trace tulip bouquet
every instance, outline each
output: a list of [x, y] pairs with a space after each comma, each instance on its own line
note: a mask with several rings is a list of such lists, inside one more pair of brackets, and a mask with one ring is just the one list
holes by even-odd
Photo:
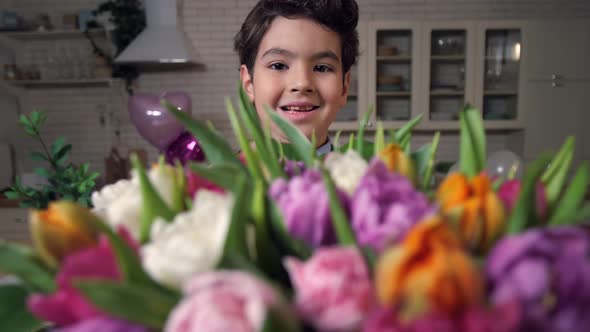
[[463, 331], [583, 331], [590, 322], [590, 240], [582, 222], [590, 218], [590, 204], [584, 200], [589, 181], [588, 165], [582, 164], [568, 180], [575, 142], [569, 138], [556, 154], [541, 157], [530, 165], [522, 179], [495, 179], [486, 173], [485, 135], [478, 110], [468, 107], [461, 111], [460, 171], [448, 175], [438, 186], [433, 183], [432, 176], [439, 135], [435, 134], [432, 142], [414, 151], [410, 146], [411, 134], [420, 117], [387, 135], [379, 125], [373, 142], [365, 141], [362, 127], [345, 145], [323, 157], [316, 156], [313, 143], [279, 115], [269, 110], [269, 117], [291, 141], [286, 145], [271, 139], [269, 126], [262, 125], [243, 91], [239, 91], [239, 113], [227, 99], [227, 109], [241, 151], [238, 155], [215, 129], [176, 110], [172, 104], [166, 106], [199, 141], [208, 161], [184, 166], [159, 163], [147, 171], [137, 160], [130, 178], [105, 187], [92, 195], [93, 210], [65, 201], [53, 202], [47, 209], [32, 211], [30, 220], [33, 248], [0, 241], [0, 269], [18, 277], [17, 283], [0, 286], [0, 330], [15, 332], [43, 329], [64, 332], [172, 331], [355, 331], [376, 332]]

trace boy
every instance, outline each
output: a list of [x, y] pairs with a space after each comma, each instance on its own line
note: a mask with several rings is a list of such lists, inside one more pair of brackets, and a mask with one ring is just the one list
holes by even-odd
[[[328, 136], [328, 129], [336, 114], [346, 104], [350, 78], [350, 68], [355, 62], [358, 51], [358, 35], [356, 28], [358, 21], [358, 6], [355, 0], [260, 0], [248, 15], [235, 39], [234, 46], [240, 57], [240, 78], [243, 86], [263, 122], [269, 121], [263, 108], [268, 107], [284, 116], [296, 125], [309, 139], [315, 134], [318, 153], [324, 153], [332, 149]], [[279, 129], [271, 124], [271, 131], [274, 138], [280, 141], [288, 141]]]

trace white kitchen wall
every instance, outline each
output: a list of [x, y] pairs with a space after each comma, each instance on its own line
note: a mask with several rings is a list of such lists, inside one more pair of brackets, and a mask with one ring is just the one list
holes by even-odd
[[[180, 14], [183, 27], [205, 65], [204, 70], [142, 74], [137, 83], [138, 91], [155, 92], [181, 90], [189, 93], [193, 101], [193, 116], [210, 120], [223, 132], [229, 132], [229, 125], [226, 120], [223, 97], [235, 95], [238, 76], [238, 59], [233, 50], [233, 38], [243, 20], [257, 0], [184, 0]], [[51, 140], [60, 135], [66, 136], [69, 142], [74, 143], [73, 162], [91, 161], [93, 169], [103, 172], [103, 159], [113, 144], [123, 150], [138, 148], [148, 149], [151, 161], [155, 159], [157, 152], [141, 139], [127, 117], [125, 99], [120, 90], [103, 87], [86, 87], [82, 88], [71, 88], [31, 89], [23, 92], [30, 109], [24, 109], [27, 113], [34, 108], [45, 109], [48, 114], [47, 139]], [[590, 17], [590, 1], [586, 0], [358, 0], [361, 11], [361, 19], [478, 19], [557, 18]], [[0, 0], [0, 8], [14, 10], [29, 16], [38, 13], [51, 13], [54, 22], [59, 22], [62, 14], [96, 6], [101, 0]], [[443, 135], [439, 160], [453, 160], [457, 157], [458, 139], [456, 135]], [[29, 140], [23, 139], [17, 148], [20, 168], [20, 172], [31, 170], [34, 165], [27, 158], [27, 152], [37, 146]], [[506, 135], [494, 133], [489, 140], [490, 151], [507, 147]], [[114, 138], [113, 131], [116, 123], [120, 123], [121, 141]], [[32, 50], [39, 47], [38, 42], [27, 42], [26, 48]], [[429, 136], [418, 135], [417, 141], [422, 142], [427, 140]], [[70, 43], [81, 43], [79, 39]], [[105, 120], [101, 125], [101, 114]]]

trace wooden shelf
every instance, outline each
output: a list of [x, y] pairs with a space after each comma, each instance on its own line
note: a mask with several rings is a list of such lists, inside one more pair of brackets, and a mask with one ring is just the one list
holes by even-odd
[[32, 88], [37, 87], [41, 88], [58, 87], [70, 87], [99, 86], [110, 86], [114, 83], [119, 80], [111, 78], [105, 78], [103, 79], [74, 79], [52, 80], [25, 80], [3, 81], [7, 83], [15, 86]]
[[432, 61], [465, 61], [465, 56], [461, 55], [433, 55], [430, 57]]
[[[84, 34], [83, 31], [75, 30], [51, 30], [49, 31], [8, 31], [0, 32], [0, 36], [9, 38], [17, 40], [32, 40], [65, 39], [80, 38], [84, 38]], [[102, 29], [95, 29], [90, 31], [91, 36], [97, 36], [104, 35], [105, 31]]]
[[403, 97], [408, 97], [412, 95], [412, 93], [408, 91], [377, 91], [376, 95], [379, 97], [380, 96]]
[[487, 90], [483, 92], [485, 96], [515, 96], [519, 94], [515, 91], [511, 90]]
[[465, 92], [462, 90], [431, 90], [430, 93], [431, 96], [464, 96]]
[[412, 60], [413, 59], [409, 56], [399, 55], [401, 56], [377, 56], [376, 59], [377, 61], [388, 62], [407, 62]]

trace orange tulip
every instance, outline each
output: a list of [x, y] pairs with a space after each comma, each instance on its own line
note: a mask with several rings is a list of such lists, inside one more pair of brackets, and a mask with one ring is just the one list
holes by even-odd
[[441, 206], [442, 212], [453, 220], [457, 222], [460, 235], [470, 249], [481, 251], [489, 249], [504, 230], [506, 215], [501, 201], [493, 189], [490, 178], [484, 172], [469, 180], [462, 173], [451, 173], [437, 189], [436, 197]]
[[401, 244], [384, 252], [377, 262], [375, 275], [377, 296], [380, 303], [397, 308], [402, 318], [411, 319], [431, 311], [452, 315], [457, 314], [465, 309], [482, 303], [483, 297], [483, 281], [470, 257], [465, 252], [461, 242], [446, 222], [436, 215], [431, 219], [419, 223], [406, 237]]
[[391, 143], [386, 146], [378, 155], [381, 160], [385, 163], [387, 167], [390, 171], [399, 173], [407, 177], [414, 183], [416, 183], [416, 176], [415, 167], [412, 159], [403, 151], [399, 145]]
[[30, 224], [32, 236], [32, 241], [36, 251], [46, 264], [52, 267], [57, 267], [67, 255], [81, 249], [93, 246], [97, 244], [98, 232], [94, 226], [98, 222], [98, 218], [87, 209], [75, 203], [66, 201], [57, 201], [49, 204], [47, 210], [33, 210], [30, 214]]

